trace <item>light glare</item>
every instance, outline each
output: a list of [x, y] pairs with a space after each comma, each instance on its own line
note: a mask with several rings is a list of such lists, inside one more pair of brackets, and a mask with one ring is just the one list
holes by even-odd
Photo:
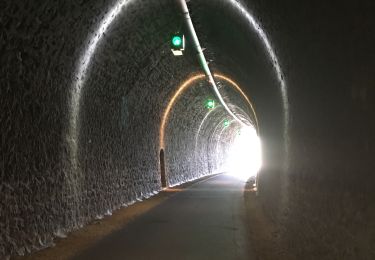
[[180, 36], [174, 36], [172, 40], [172, 44], [177, 47], [181, 45], [182, 44], [182, 40]]
[[259, 138], [254, 128], [246, 126], [241, 128], [241, 134], [237, 135], [236, 136], [229, 150], [227, 159], [226, 164], [227, 174], [234, 176], [241, 180], [245, 181], [256, 176], [261, 167], [262, 162], [261, 153], [261, 143]]
[[209, 109], [213, 109], [215, 106], [215, 101], [211, 99], [208, 99], [206, 102], [206, 108]]

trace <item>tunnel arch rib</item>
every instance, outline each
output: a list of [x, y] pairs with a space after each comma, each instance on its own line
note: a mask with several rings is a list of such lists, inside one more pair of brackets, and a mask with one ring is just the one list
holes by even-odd
[[[136, 2], [136, 0], [118, 0], [109, 10], [100, 22], [98, 27], [94, 31], [88, 38], [86, 42], [87, 46], [78, 62], [77, 70], [75, 74], [71, 91], [70, 106], [70, 115], [69, 119], [70, 123], [67, 138], [70, 151], [70, 157], [74, 168], [77, 168], [77, 154], [79, 134], [79, 119], [80, 107], [81, 93], [84, 87], [86, 78], [92, 58], [96, 51], [99, 43], [110, 26], [122, 12], [131, 3]], [[278, 79], [279, 79], [284, 110], [284, 137], [287, 137], [289, 111], [287, 99], [287, 89], [277, 57], [264, 31], [260, 25], [255, 19], [253, 15], [248, 11], [238, 2], [234, 0], [227, 0], [235, 9], [247, 19], [251, 27], [256, 31], [263, 43], [273, 63]]]
[[[203, 74], [197, 74], [192, 76], [186, 80], [178, 87], [176, 91], [171, 98], [163, 114], [162, 120], [160, 126], [160, 140], [159, 145], [160, 149], [165, 149], [165, 128], [168, 121], [169, 115], [171, 111], [179, 96], [180, 96], [197, 81], [205, 79], [206, 76]], [[257, 131], [259, 131], [259, 127], [256, 112], [252, 103], [247, 96], [239, 86], [238, 84], [228, 77], [219, 73], [215, 73], [214, 78], [220, 79], [228, 82], [230, 86], [240, 93], [241, 95], [246, 101], [250, 108], [255, 121], [255, 127]]]

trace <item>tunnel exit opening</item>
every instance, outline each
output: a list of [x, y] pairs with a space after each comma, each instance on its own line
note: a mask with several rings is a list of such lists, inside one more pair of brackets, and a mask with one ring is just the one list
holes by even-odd
[[160, 164], [161, 180], [161, 184], [162, 188], [166, 188], [167, 186], [166, 176], [165, 167], [165, 160], [164, 149], [161, 149], [160, 152]]
[[245, 181], [250, 180], [256, 181], [255, 180], [259, 171], [262, 166], [262, 153], [261, 142], [255, 128], [249, 126], [245, 126], [240, 128], [235, 131], [235, 136], [233, 142], [230, 147], [226, 159], [225, 166], [227, 174], [237, 177], [237, 178]]

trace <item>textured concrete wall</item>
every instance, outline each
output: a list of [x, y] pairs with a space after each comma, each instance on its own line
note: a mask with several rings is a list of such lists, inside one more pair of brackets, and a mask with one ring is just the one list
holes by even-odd
[[[287, 1], [282, 3], [263, 3], [256, 1], [251, 5], [255, 13], [264, 18], [263, 23], [270, 34], [279, 52], [288, 84], [291, 109], [291, 140], [288, 199], [288, 204], [283, 210], [282, 218], [285, 222], [279, 225], [283, 239], [287, 244], [289, 252], [295, 255], [297, 259], [371, 259], [375, 257], [374, 208], [375, 196], [373, 186], [375, 182], [373, 157], [375, 146], [374, 138], [375, 122], [374, 92], [375, 80], [373, 71], [375, 67], [373, 46], [375, 42], [374, 23], [373, 15], [375, 8], [373, 1], [362, 1], [354, 3], [346, 1], [314, 2]], [[270, 202], [264, 199], [265, 204]]]
[[[172, 1], [134, 1], [127, 5], [101, 38], [85, 75], [77, 117], [76, 140], [71, 136], [71, 96], [81, 55], [90, 47], [89, 39], [116, 1], [42, 1], [37, 4], [19, 0], [0, 3], [0, 127], [1, 137], [0, 170], [0, 255], [21, 254], [50, 245], [54, 237], [70, 231], [121, 206], [160, 190], [159, 159], [159, 124], [168, 99], [183, 80], [199, 70], [194, 53], [188, 45], [184, 58], [171, 57], [168, 44], [170, 33], [183, 28]], [[371, 0], [354, 3], [303, 3], [292, 0], [281, 3], [260, 1], [245, 1], [265, 28], [279, 56], [287, 81], [291, 111], [290, 136], [284, 136], [283, 111], [279, 86], [272, 64], [255, 30], [225, 1], [194, 0], [189, 3], [201, 42], [213, 70], [227, 74], [241, 85], [254, 102], [258, 117], [264, 152], [264, 166], [260, 176], [260, 194], [268, 213], [280, 227], [280, 236], [293, 254], [302, 259], [374, 259], [374, 236], [374, 164], [375, 140], [374, 75], [374, 5]], [[220, 166], [222, 152], [211, 154], [216, 148], [224, 114], [220, 107], [202, 127], [197, 150], [195, 136], [206, 111], [200, 102], [211, 93], [202, 86], [195, 86], [181, 98], [172, 112], [166, 131], [166, 162], [170, 184], [176, 184], [211, 172]], [[241, 100], [225, 87], [224, 91], [236, 111], [246, 111]], [[285, 148], [285, 137], [290, 137], [289, 158]], [[72, 144], [77, 144], [77, 153], [72, 157]]]
[[70, 94], [80, 56], [87, 47], [84, 43], [113, 3], [101, 1], [87, 3], [46, 1], [37, 5], [22, 1], [6, 1], [1, 4], [1, 118], [1, 154], [0, 255], [22, 254], [51, 244], [53, 236], [62, 234], [81, 226], [94, 218], [109, 213], [114, 209], [160, 190], [158, 151], [158, 128], [162, 111], [170, 94], [178, 81], [172, 77], [179, 78], [195, 69], [188, 59], [180, 59], [171, 66], [172, 59], [168, 47], [170, 29], [165, 24], [175, 23], [175, 12], [169, 3], [160, 1], [156, 4], [142, 3], [131, 5], [111, 28], [99, 45], [88, 74], [82, 93], [79, 118], [78, 161], [77, 168], [72, 167], [69, 138]]
[[[80, 100], [76, 124], [75, 141], [71, 131], [71, 94], [77, 94], [73, 89], [81, 56], [90, 46], [89, 37], [95, 36], [95, 30], [116, 1], [63, 1], [46, 1], [36, 4], [23, 1], [6, 1], [1, 3], [0, 20], [1, 81], [0, 110], [1, 145], [0, 176], [0, 256], [23, 254], [51, 245], [53, 238], [62, 235], [133, 201], [146, 197], [160, 190], [159, 153], [159, 128], [161, 117], [169, 99], [181, 81], [199, 70], [194, 55], [188, 51], [185, 57], [176, 58], [171, 55], [168, 42], [171, 33], [180, 28], [177, 12], [170, 1], [134, 1], [125, 8], [101, 38], [86, 72]], [[175, 113], [169, 126], [167, 150], [171, 156], [167, 156], [171, 185], [210, 173], [216, 166], [215, 158], [211, 158], [212, 166], [206, 169], [186, 159], [192, 157], [192, 151], [185, 149], [193, 139], [187, 134], [195, 132], [202, 115], [202, 103], [199, 110], [185, 110]], [[209, 91], [189, 93], [179, 107], [196, 105]], [[199, 144], [211, 144], [210, 140], [200, 137]], [[72, 158], [72, 143], [78, 147]], [[206, 125], [216, 124], [215, 119]], [[195, 170], [192, 175], [188, 170]]]
[[193, 18], [197, 25], [198, 34], [202, 35], [202, 46], [207, 47], [205, 53], [211, 62], [211, 66], [216, 70], [222, 71], [236, 80], [253, 102], [259, 121], [260, 134], [263, 148], [263, 168], [260, 174], [259, 187], [266, 202], [265, 206], [271, 216], [278, 217], [285, 206], [283, 201], [285, 192], [281, 186], [287, 182], [285, 175], [284, 166], [287, 161], [284, 134], [285, 128], [283, 124], [284, 110], [282, 104], [280, 86], [271, 60], [262, 41], [254, 28], [250, 26], [249, 21], [235, 10], [229, 1], [191, 1]]
[[[1, 34], [1, 67], [0, 78], [1, 142], [0, 223], [0, 255], [15, 253], [22, 254], [35, 248], [40, 248], [50, 243], [52, 234], [62, 228], [70, 228], [73, 220], [68, 215], [71, 208], [68, 201], [69, 191], [64, 185], [66, 177], [70, 173], [64, 166], [67, 161], [67, 148], [63, 141], [63, 131], [67, 123], [67, 106], [68, 92], [72, 74], [81, 42], [82, 32], [89, 27], [89, 21], [79, 17], [80, 4], [70, 3], [45, 2], [35, 6], [28, 2], [20, 1], [2, 1], [0, 18]], [[103, 7], [92, 5], [87, 10], [87, 18]]]
[[[223, 168], [225, 153], [228, 150], [234, 131], [240, 127], [239, 123], [233, 122], [218, 100], [209, 84], [204, 80], [195, 83], [181, 96], [171, 112], [170, 118], [166, 128], [166, 150], [165, 148], [167, 174], [170, 185], [175, 185], [179, 183], [198, 178], [204, 175], [214, 173], [219, 173]], [[236, 101], [236, 105], [229, 104], [238, 116], [242, 116], [250, 122], [248, 116], [252, 114], [249, 105], [243, 102], [244, 98], [240, 96], [228, 82], [218, 81], [221, 86], [220, 91], [227, 100]], [[213, 99], [216, 105], [214, 109], [207, 109], [205, 104], [208, 99]], [[224, 119], [231, 120], [231, 124], [227, 127], [224, 126]]]
[[[284, 152], [279, 101], [278, 90], [273, 81], [273, 71], [264, 54], [264, 47], [258, 44], [260, 39], [251, 38], [251, 33], [239, 16], [232, 18], [231, 12], [222, 12], [227, 6], [209, 1], [193, 1], [195, 17], [200, 22], [199, 29], [205, 34], [203, 46], [208, 46], [210, 58], [214, 61], [214, 66], [227, 69], [228, 73], [233, 73], [238, 81], [244, 82], [254, 101], [259, 114], [265, 161], [260, 177], [260, 197], [267, 212], [277, 224], [280, 230], [276, 237], [287, 245], [288, 251], [299, 259], [374, 259], [374, 239], [375, 196], [373, 186], [375, 182], [373, 171], [375, 112], [373, 101], [375, 97], [374, 88], [375, 79], [372, 72], [375, 67], [373, 47], [375, 43], [373, 14], [375, 7], [372, 1], [349, 2], [335, 1], [328, 3], [307, 3], [292, 0], [284, 2], [245, 1], [264, 27], [281, 61], [281, 66], [286, 78], [290, 108], [289, 155]], [[230, 54], [224, 57], [223, 52]]]

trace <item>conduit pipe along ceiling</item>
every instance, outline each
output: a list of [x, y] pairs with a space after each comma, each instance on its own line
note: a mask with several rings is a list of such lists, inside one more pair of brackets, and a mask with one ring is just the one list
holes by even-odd
[[[162, 120], [160, 126], [160, 140], [159, 144], [161, 150], [165, 148], [165, 128], [168, 121], [169, 115], [174, 105], [180, 96], [188, 89], [193, 86], [197, 81], [205, 79], [206, 76], [203, 74], [198, 74], [193, 76], [192, 76], [186, 80], [178, 87], [176, 91], [171, 98], [163, 114]], [[226, 81], [231, 87], [240, 93], [242, 97], [246, 100], [247, 104], [248, 104], [252, 114], [250, 117], [254, 119], [254, 127], [257, 131], [259, 130], [258, 121], [254, 107], [250, 100], [239, 86], [238, 84], [228, 77], [221, 74], [215, 73], [214, 77]], [[207, 116], [206, 115], [202, 122], [202, 124]], [[199, 134], [200, 129], [199, 127], [198, 134]]]
[[[82, 92], [84, 88], [87, 76], [90, 71], [90, 65], [93, 57], [97, 50], [97, 47], [103, 37], [111, 25], [126, 9], [129, 4], [142, 0], [118, 0], [105, 14], [99, 24], [88, 37], [83, 49], [84, 49], [78, 62], [71, 89], [69, 127], [67, 135], [67, 139], [69, 146], [69, 153], [73, 166], [77, 171], [77, 154], [79, 134], [79, 117]], [[240, 3], [235, 0], [222, 0], [228, 3], [247, 21], [249, 26], [256, 32], [263, 44], [273, 64], [278, 79], [280, 84], [280, 91], [283, 102], [284, 128], [284, 140], [287, 140], [287, 134], [289, 113], [287, 93], [287, 89], [283, 77], [282, 71], [275, 53], [266, 34], [260, 25], [249, 11]]]
[[197, 52], [197, 55], [201, 66], [207, 78], [209, 83], [211, 84], [218, 99], [225, 109], [230, 115], [232, 117], [239, 123], [244, 125], [244, 122], [243, 122], [231, 111], [226, 103], [222, 97], [216, 84], [209, 67], [202, 49], [200, 45], [199, 40], [192, 22], [188, 8], [186, 3], [185, 0], [176, 0], [179, 4], [186, 24], [189, 32], [192, 38], [193, 39], [191, 39]]

